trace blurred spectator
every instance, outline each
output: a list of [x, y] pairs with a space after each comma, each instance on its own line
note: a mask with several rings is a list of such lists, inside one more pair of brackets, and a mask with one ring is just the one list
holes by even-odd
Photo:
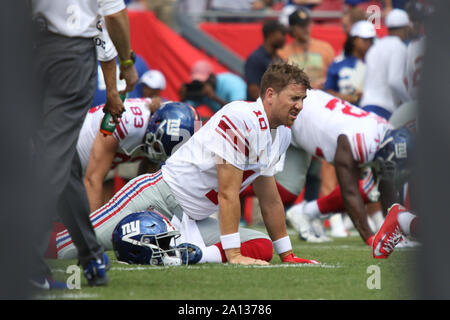
[[334, 50], [330, 44], [324, 41], [312, 38], [310, 34], [311, 30], [311, 20], [309, 10], [301, 6], [289, 16], [290, 33], [294, 40], [278, 51], [279, 56], [290, 63], [295, 64], [304, 69], [310, 78], [312, 87], [316, 89], [322, 89], [326, 80], [327, 68], [332, 62], [335, 56]]
[[372, 23], [363, 20], [355, 23], [350, 31], [344, 46], [344, 57], [340, 59], [336, 59], [329, 68], [325, 85], [325, 90], [330, 93], [353, 104], [358, 105], [362, 95], [362, 90], [366, 66], [364, 60], [366, 53], [372, 44], [376, 34], [375, 28]]
[[392, 9], [386, 17], [385, 22], [388, 29], [389, 35], [378, 40], [369, 50], [366, 56], [367, 69], [364, 83], [362, 100], [360, 104], [364, 110], [370, 111], [378, 114], [388, 120], [392, 113], [401, 103], [409, 100], [409, 98], [404, 81], [406, 62], [407, 48], [405, 42], [408, 35], [410, 22], [407, 14], [404, 10], [398, 9]]
[[[267, 8], [271, 8], [273, 0], [210, 0], [207, 8], [212, 10], [228, 12], [243, 13], [263, 10]], [[253, 19], [244, 16], [232, 16], [226, 15], [217, 17], [217, 22], [242, 22], [253, 21]]]
[[174, 22], [172, 16], [172, 12], [173, 12], [176, 1], [177, 0], [146, 0], [147, 5], [147, 9], [154, 12], [157, 18], [167, 25], [168, 26], [172, 28], [174, 27]]
[[353, 24], [361, 20], [365, 20], [366, 18], [366, 14], [362, 8], [357, 7], [353, 7], [344, 11], [344, 12], [341, 19], [342, 27], [343, 31], [348, 35]]
[[159, 97], [162, 90], [166, 89], [166, 80], [163, 74], [158, 70], [149, 70], [143, 74], [139, 81], [140, 84], [142, 84], [142, 97], [148, 97], [152, 98]]
[[410, 0], [383, 0], [384, 8], [386, 12], [386, 13], [395, 8], [401, 9], [405, 9], [405, 7]]
[[261, 10], [271, 6], [273, 1], [271, 0], [210, 0], [210, 9], [215, 10], [233, 11], [237, 12], [257, 10]]
[[[97, 70], [98, 69], [97, 75], [97, 79], [96, 90], [94, 94], [94, 98], [91, 105], [93, 106], [97, 106], [105, 103], [106, 99], [106, 87], [102, 70], [98, 62]], [[143, 58], [136, 53], [136, 58], [135, 67], [140, 79], [144, 73], [149, 70], [149, 68]], [[127, 97], [130, 98], [135, 98], [142, 97], [142, 84], [138, 83], [132, 91], [128, 92]], [[126, 85], [125, 80], [119, 78], [120, 71], [118, 61], [116, 61], [117, 69], [117, 85], [119, 91], [124, 89]]]
[[303, 6], [308, 8], [311, 9], [316, 6], [322, 3], [322, 0], [286, 0], [285, 3], [285, 5], [290, 5]]
[[368, 2], [372, 2], [374, 0], [345, 0], [345, 4], [352, 7], [356, 6], [360, 4]]
[[[353, 25], [357, 22], [366, 19], [366, 14], [364, 10], [362, 8], [358, 7], [353, 7], [351, 8], [347, 8], [344, 12], [341, 19], [341, 23], [343, 32], [346, 34], [347, 38], [349, 37], [349, 33]], [[344, 50], [343, 50], [336, 56], [335, 60], [344, 59], [345, 57]]]
[[236, 75], [230, 72], [226, 72], [214, 74], [212, 65], [207, 60], [199, 60], [194, 65], [191, 72], [191, 82], [183, 84], [180, 89], [180, 97], [181, 101], [188, 103], [194, 107], [197, 107], [201, 105], [207, 105], [213, 113], [217, 111], [224, 105], [232, 101], [239, 100], [246, 100], [247, 85], [243, 79]]
[[265, 22], [262, 29], [264, 41], [260, 47], [251, 53], [245, 64], [245, 79], [247, 83], [247, 99], [254, 102], [259, 97], [260, 83], [263, 74], [266, 70], [269, 64], [275, 59], [279, 58], [277, 54], [277, 50], [283, 47], [285, 43], [286, 28], [281, 23], [276, 20], [270, 20]]
[[208, 2], [209, 4], [210, 0], [179, 0], [177, 4], [177, 9], [179, 13], [183, 13], [189, 15], [199, 15], [203, 13], [208, 7]]
[[411, 28], [409, 37], [411, 41], [409, 43], [407, 49], [406, 75], [405, 75], [408, 91], [409, 94], [412, 100], [418, 100], [418, 93], [423, 67], [425, 48], [425, 43], [424, 22], [426, 17], [430, 12], [430, 7], [419, 1], [409, 1], [405, 8], [409, 16], [411, 23]]
[[158, 70], [150, 70], [143, 74], [139, 81], [139, 84], [142, 84], [142, 96], [143, 98], [147, 97], [152, 98], [152, 104], [151, 110], [156, 110], [160, 106], [162, 102], [168, 101], [168, 99], [161, 97], [161, 93], [166, 87], [166, 80], [164, 75]]

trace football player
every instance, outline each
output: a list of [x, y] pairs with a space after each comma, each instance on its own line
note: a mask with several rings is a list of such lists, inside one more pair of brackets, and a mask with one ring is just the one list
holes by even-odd
[[[87, 114], [80, 133], [77, 144], [77, 151], [80, 158], [84, 175], [84, 181], [90, 205], [91, 212], [102, 206], [110, 197], [104, 194], [104, 185], [105, 177], [119, 165], [125, 163], [132, 163], [148, 157], [145, 148], [145, 138], [152, 113], [156, 111], [160, 104], [154, 104], [150, 98], [137, 98], [135, 99], [126, 99], [124, 103], [125, 109], [115, 130], [112, 135], [105, 135], [99, 131], [101, 121], [104, 115], [103, 109], [103, 105], [91, 108]], [[186, 104], [186, 108], [190, 107]]]
[[[110, 201], [90, 215], [99, 240], [107, 249], [111, 249], [111, 235], [118, 222], [131, 213], [151, 209], [164, 215], [181, 232], [180, 243], [191, 243], [201, 248], [203, 254], [200, 262], [228, 262], [234, 264], [269, 264], [274, 248], [283, 262], [318, 264], [317, 260], [300, 259], [293, 253], [291, 242], [286, 230], [284, 208], [275, 183], [276, 166], [289, 145], [291, 136], [289, 129], [301, 110], [310, 81], [303, 71], [285, 62], [271, 65], [264, 74], [261, 83], [260, 98], [255, 102], [236, 101], [228, 104], [220, 110], [199, 130], [171, 156], [157, 173], [141, 175], [132, 180], [116, 193]], [[239, 193], [252, 183], [258, 198], [269, 237], [260, 232], [239, 227], [240, 208]], [[56, 238], [59, 257], [73, 257], [75, 249], [67, 232], [60, 232]], [[176, 132], [176, 128], [166, 128], [165, 132]], [[210, 217], [218, 211], [218, 220]]]
[[[299, 194], [304, 185], [306, 171], [312, 154], [334, 164], [339, 185], [332, 193], [317, 200], [292, 206], [287, 212], [287, 219], [299, 233], [301, 238], [313, 241], [314, 236], [311, 227], [311, 220], [332, 212], [347, 212], [365, 242], [370, 246], [374, 236], [368, 224], [364, 204], [370, 201], [375, 202], [380, 197], [383, 208], [387, 208], [397, 200], [396, 190], [392, 179], [403, 180], [409, 163], [408, 156], [412, 147], [412, 134], [406, 127], [394, 130], [386, 120], [374, 114], [351, 105], [320, 90], [308, 90], [303, 110], [292, 127], [292, 142], [287, 152], [283, 171], [276, 175], [277, 182], [292, 199]], [[362, 180], [362, 173], [366, 174]]]

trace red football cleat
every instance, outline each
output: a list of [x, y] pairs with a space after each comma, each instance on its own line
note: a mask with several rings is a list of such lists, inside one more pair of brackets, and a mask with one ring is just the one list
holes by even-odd
[[369, 237], [366, 241], [366, 243], [368, 246], [372, 246], [374, 238], [375, 238], [375, 235], [373, 235]]
[[296, 256], [295, 255], [293, 252], [282, 259], [282, 262], [290, 263], [294, 263], [313, 264], [319, 264], [321, 263], [315, 260], [303, 259]]
[[389, 208], [388, 213], [383, 224], [380, 229], [375, 236], [372, 246], [373, 252], [373, 257], [376, 259], [387, 259], [394, 249], [397, 244], [402, 240], [402, 233], [398, 221], [398, 214], [408, 210], [399, 204], [394, 204]]

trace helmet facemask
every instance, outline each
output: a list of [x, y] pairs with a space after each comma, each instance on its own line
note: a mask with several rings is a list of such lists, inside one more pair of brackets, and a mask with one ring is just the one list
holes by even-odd
[[146, 147], [145, 148], [148, 155], [149, 159], [155, 162], [161, 162], [165, 161], [168, 157], [162, 142], [162, 138], [164, 134], [164, 126], [166, 123], [165, 119], [159, 124], [157, 129], [155, 133], [149, 132], [146, 134], [145, 143]]
[[[149, 263], [150, 265], [167, 266], [178, 266], [182, 264], [181, 259], [181, 253], [179, 248], [176, 248], [176, 240], [180, 235], [179, 231], [174, 230], [165, 233], [154, 235], [142, 235], [139, 245], [144, 246], [150, 249], [152, 253]], [[169, 245], [173, 237], [174, 247]]]

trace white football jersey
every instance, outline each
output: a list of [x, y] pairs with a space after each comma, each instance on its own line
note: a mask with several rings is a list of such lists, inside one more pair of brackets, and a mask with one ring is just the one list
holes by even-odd
[[351, 146], [353, 157], [358, 163], [363, 164], [373, 160], [383, 133], [390, 125], [386, 120], [373, 113], [368, 112], [350, 104], [327, 93], [319, 90], [308, 90], [306, 99], [304, 101], [302, 110], [292, 126], [292, 145], [303, 149], [310, 154], [320, 157], [333, 164], [336, 151], [338, 137], [343, 134], [346, 135]]
[[125, 9], [125, 4], [123, 0], [36, 0], [32, 0], [32, 13], [33, 17], [41, 16], [45, 18], [49, 31], [69, 37], [77, 37], [92, 38], [98, 35], [99, 31], [96, 27], [97, 22], [100, 16], [104, 16], [111, 15]]
[[[136, 161], [142, 159], [146, 154], [139, 148], [142, 144], [151, 115], [151, 112], [147, 105], [151, 103], [151, 98], [135, 98], [133, 99], [126, 99], [124, 103], [125, 110], [120, 121], [112, 135], [119, 143], [111, 169], [114, 169], [119, 163]], [[92, 146], [95, 138], [99, 131], [101, 122], [104, 115], [103, 108], [104, 104], [90, 109], [85, 118], [77, 143], [77, 151], [80, 158], [83, 170], [84, 171], [87, 167]]]
[[290, 129], [284, 126], [280, 126], [275, 130], [270, 130], [268, 120], [261, 99], [254, 102], [235, 101], [228, 104], [221, 109], [198, 131], [169, 158], [161, 170], [164, 178], [175, 197], [187, 215], [197, 220], [203, 219], [218, 211], [218, 183], [216, 166], [221, 159], [244, 171], [241, 191], [253, 182], [259, 175], [272, 176], [276, 173], [277, 165], [290, 143]]
[[359, 105], [363, 107], [370, 105], [375, 105], [383, 108], [392, 113], [402, 103], [410, 100], [404, 80], [406, 65], [406, 46], [398, 36], [386, 36], [376, 41], [370, 48], [365, 56], [366, 66], [366, 70], [362, 97]]
[[407, 48], [406, 73], [407, 86], [409, 95], [410, 95], [411, 99], [416, 100], [418, 99], [418, 91], [420, 80], [421, 72], [423, 65], [425, 49], [425, 36], [411, 42], [410, 43]]

